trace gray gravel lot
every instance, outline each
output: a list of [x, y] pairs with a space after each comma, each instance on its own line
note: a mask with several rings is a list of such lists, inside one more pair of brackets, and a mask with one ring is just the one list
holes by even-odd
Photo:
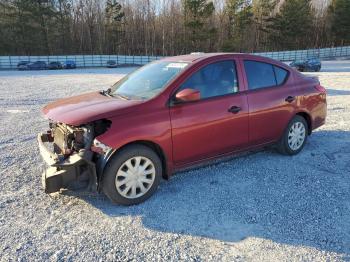
[[269, 149], [234, 158], [227, 161], [177, 174], [169, 181], [164, 181], [155, 195], [148, 201], [138, 206], [124, 207], [111, 204], [103, 195], [80, 192], [67, 192], [63, 195], [48, 196], [42, 192], [40, 176], [44, 166], [36, 147], [36, 133], [47, 129], [47, 122], [41, 115], [40, 110], [45, 104], [58, 98], [74, 95], [87, 91], [106, 88], [131, 69], [90, 69], [66, 71], [14, 72], [0, 71], [0, 163], [1, 167], [0, 200], [0, 261], [102, 261], [121, 260], [158, 261], [162, 260], [213, 261], [350, 261], [350, 61], [336, 62], [325, 62], [322, 71], [316, 74], [328, 91], [328, 115], [327, 124], [313, 133], [304, 149], [299, 155], [291, 157], [282, 156]]

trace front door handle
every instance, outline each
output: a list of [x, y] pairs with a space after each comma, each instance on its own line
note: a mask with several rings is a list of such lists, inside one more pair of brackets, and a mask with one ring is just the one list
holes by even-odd
[[292, 102], [296, 99], [295, 96], [289, 96], [284, 100], [287, 102], [291, 103]]
[[228, 112], [230, 112], [234, 114], [237, 114], [240, 110], [241, 112], [241, 107], [236, 106], [232, 106], [232, 107], [228, 109]]

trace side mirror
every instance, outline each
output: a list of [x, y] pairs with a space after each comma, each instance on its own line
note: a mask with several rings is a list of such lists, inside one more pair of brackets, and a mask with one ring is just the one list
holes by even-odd
[[189, 102], [196, 101], [200, 100], [200, 91], [194, 89], [188, 88], [182, 90], [175, 95], [175, 102]]

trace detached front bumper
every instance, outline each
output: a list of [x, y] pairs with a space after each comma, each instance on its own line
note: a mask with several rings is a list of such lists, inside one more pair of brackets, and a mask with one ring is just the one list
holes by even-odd
[[60, 191], [61, 188], [67, 188], [71, 184], [76, 181], [86, 180], [88, 178], [89, 181], [88, 186], [89, 190], [96, 191], [97, 189], [97, 177], [95, 163], [90, 160], [92, 153], [91, 151], [82, 150], [78, 153], [76, 152], [67, 157], [52, 152], [46, 145], [48, 143], [53, 143], [49, 133], [39, 133], [37, 138], [39, 150], [42, 157], [49, 167], [42, 173], [42, 181], [45, 193], [52, 193]]

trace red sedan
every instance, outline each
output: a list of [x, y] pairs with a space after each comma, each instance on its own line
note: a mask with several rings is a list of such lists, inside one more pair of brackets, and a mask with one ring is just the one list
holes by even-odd
[[[50, 166], [43, 174], [43, 182], [46, 193], [51, 193], [70, 186], [75, 181], [88, 181], [88, 189], [102, 191], [114, 202], [125, 205], [140, 203], [150, 197], [158, 187], [161, 178], [169, 178], [175, 170], [201, 162], [241, 151], [274, 144], [282, 154], [293, 155], [301, 151], [312, 131], [325, 123], [326, 113], [326, 92], [317, 79], [305, 76], [283, 63], [267, 58], [244, 54], [193, 54], [167, 58], [153, 62], [124, 77], [108, 90], [90, 93], [53, 102], [42, 109], [45, 115], [50, 121], [50, 130], [38, 135], [39, 148], [44, 159]], [[53, 143], [52, 151], [46, 144]]]

